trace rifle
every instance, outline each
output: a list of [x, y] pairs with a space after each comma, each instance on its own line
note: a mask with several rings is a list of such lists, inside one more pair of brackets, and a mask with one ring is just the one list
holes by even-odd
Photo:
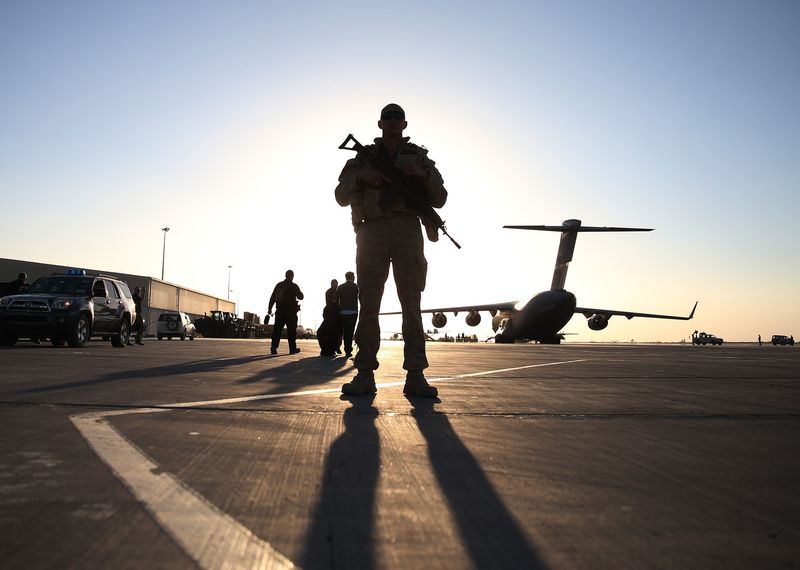
[[[413, 210], [423, 218], [428, 220], [446, 236], [447, 236], [458, 249], [462, 248], [448, 233], [444, 222], [437, 212], [427, 201], [422, 183], [418, 178], [405, 175], [388, 160], [364, 147], [351, 133], [338, 148], [344, 150], [354, 151], [365, 159], [382, 174], [401, 187]], [[352, 142], [352, 146], [346, 146]]]

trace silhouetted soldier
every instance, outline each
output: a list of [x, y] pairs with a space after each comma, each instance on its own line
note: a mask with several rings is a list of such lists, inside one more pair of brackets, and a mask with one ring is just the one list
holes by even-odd
[[334, 357], [338, 354], [341, 354], [340, 347], [342, 339], [342, 330], [338, 304], [336, 298], [336, 293], [338, 286], [338, 281], [334, 278], [331, 282], [331, 287], [326, 291], [325, 296], [326, 303], [323, 312], [323, 321], [317, 330], [317, 337], [320, 348], [320, 356], [327, 357]]
[[331, 287], [326, 291], [325, 296], [325, 301], [326, 305], [336, 302], [336, 291], [338, 287], [338, 280], [332, 278], [331, 283]]
[[[135, 341], [137, 345], [143, 345], [144, 325], [144, 318], [142, 304], [144, 296], [144, 287], [134, 287], [133, 300], [135, 305], [136, 317], [133, 326], [133, 330], [135, 333]], [[127, 345], [133, 344], [130, 338], [129, 339]]]
[[762, 346], [762, 339], [760, 333], [758, 336], [758, 345], [761, 346]]
[[299, 309], [298, 300], [302, 300], [304, 296], [300, 289], [293, 281], [294, 274], [292, 270], [287, 270], [285, 274], [285, 280], [278, 283], [275, 287], [268, 303], [268, 314], [272, 316], [272, 307], [276, 304], [275, 318], [270, 353], [276, 355], [282, 331], [286, 325], [289, 350], [290, 355], [301, 352], [296, 346], [297, 313]]
[[[20, 272], [16, 280], [8, 283], [5, 295], [14, 295], [24, 293], [29, 285], [27, 282], [27, 274], [23, 272]], [[41, 342], [40, 338], [36, 336], [29, 337], [36, 344], [40, 344]]]
[[[377, 354], [380, 345], [379, 310], [385, 283], [391, 263], [402, 309], [404, 349], [403, 368], [407, 370], [404, 394], [435, 397], [439, 391], [427, 383], [422, 370], [428, 367], [420, 308], [421, 293], [425, 287], [427, 268], [420, 219], [401, 188], [369, 164], [365, 157], [358, 155], [345, 164], [334, 195], [340, 207], [351, 206], [353, 224], [357, 233], [357, 269], [361, 308], [355, 339], [359, 349], [354, 361], [358, 373], [352, 381], [342, 386], [342, 392], [348, 394], [376, 393], [374, 370], [378, 368]], [[402, 133], [407, 126], [404, 110], [398, 105], [390, 104], [383, 108], [378, 123], [383, 135], [366, 148], [388, 159], [407, 176], [418, 178], [424, 187], [425, 197], [431, 206], [441, 208], [446, 202], [447, 194], [440, 174], [424, 148], [412, 144]]]
[[359, 288], [355, 281], [355, 276], [353, 272], [345, 273], [346, 281], [336, 289], [336, 298], [339, 308], [343, 339], [344, 343], [345, 356], [348, 358], [352, 355], [352, 345], [354, 332], [358, 316], [358, 306]]
[[20, 272], [17, 279], [9, 283], [7, 287], [6, 295], [14, 295], [22, 293], [26, 289], [28, 285], [27, 280], [27, 276], [24, 272]]

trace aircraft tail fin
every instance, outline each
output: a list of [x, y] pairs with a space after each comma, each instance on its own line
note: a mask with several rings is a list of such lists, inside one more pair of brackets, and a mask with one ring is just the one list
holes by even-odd
[[619, 232], [642, 231], [652, 231], [652, 228], [638, 228], [581, 226], [581, 220], [575, 219], [564, 220], [562, 226], [532, 225], [507, 225], [503, 228], [515, 229], [562, 232], [550, 290], [564, 290], [566, 278], [569, 262], [572, 260], [578, 232]]

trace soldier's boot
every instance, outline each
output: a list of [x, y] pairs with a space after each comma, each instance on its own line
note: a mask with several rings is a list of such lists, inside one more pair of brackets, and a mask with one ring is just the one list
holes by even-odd
[[342, 385], [341, 390], [343, 394], [358, 395], [369, 394], [373, 394], [377, 392], [373, 370], [359, 370], [358, 372], [351, 382]]
[[410, 396], [431, 397], [438, 397], [438, 388], [429, 385], [422, 371], [423, 370], [408, 370], [406, 378], [403, 393]]

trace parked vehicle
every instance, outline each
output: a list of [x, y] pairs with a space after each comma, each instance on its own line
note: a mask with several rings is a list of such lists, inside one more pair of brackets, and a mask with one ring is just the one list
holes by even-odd
[[213, 338], [255, 338], [256, 325], [252, 320], [249, 322], [243, 319], [239, 318], [233, 313], [215, 310], [197, 319], [196, 324], [198, 332], [204, 337]]
[[13, 346], [20, 337], [39, 338], [49, 338], [54, 346], [82, 347], [92, 336], [106, 337], [116, 347], [123, 347], [127, 344], [136, 315], [135, 305], [130, 290], [125, 282], [115, 277], [106, 275], [88, 275], [85, 270], [70, 270], [66, 273], [42, 277], [33, 282], [24, 293], [0, 298], [0, 345]]
[[704, 332], [699, 332], [695, 331], [692, 335], [692, 345], [704, 345], [708, 344], [715, 345], [723, 345], [723, 339], [712, 334]]
[[194, 340], [197, 334], [195, 325], [187, 314], [182, 312], [164, 312], [159, 317], [157, 328], [157, 337], [159, 341], [165, 338], [170, 340], [174, 337], [179, 337], [183, 342], [187, 337], [191, 340]]
[[787, 345], [794, 346], [794, 341], [793, 336], [779, 335], [773, 335], [771, 341], [773, 345]]

